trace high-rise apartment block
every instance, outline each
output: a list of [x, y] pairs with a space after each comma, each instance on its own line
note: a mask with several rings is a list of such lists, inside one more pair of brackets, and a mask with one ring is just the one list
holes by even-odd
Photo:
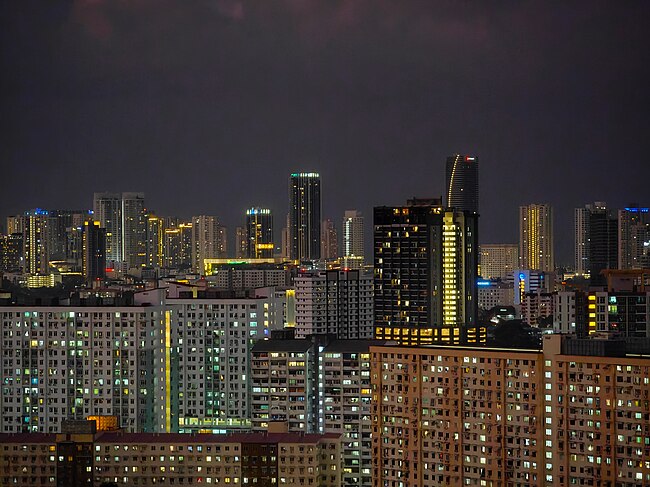
[[361, 213], [355, 210], [349, 210], [344, 212], [343, 225], [343, 267], [353, 269], [361, 268], [365, 263], [364, 258], [365, 250], [364, 227], [364, 219]]
[[452, 343], [465, 343], [479, 340], [476, 319], [477, 315], [478, 215], [467, 211], [444, 210], [439, 200], [425, 200], [413, 199], [404, 207], [374, 207], [375, 277], [375, 338], [394, 340], [404, 344], [422, 344], [439, 342]]
[[254, 207], [246, 210], [246, 248], [247, 250], [246, 257], [253, 258], [272, 258], [274, 254], [273, 216], [271, 210], [267, 208]]
[[195, 272], [204, 273], [204, 259], [222, 258], [226, 256], [226, 228], [220, 224], [216, 216], [195, 216], [192, 220], [192, 267]]
[[47, 433], [58, 432], [64, 419], [83, 419], [92, 415], [110, 415], [119, 417], [119, 425], [129, 431], [169, 431], [171, 426], [170, 356], [171, 316], [159, 304], [145, 303], [128, 306], [113, 305], [108, 306], [89, 304], [53, 306], [0, 306], [3, 334], [1, 343], [3, 388], [1, 399], [0, 431], [4, 433], [36, 432]]
[[122, 235], [122, 203], [120, 193], [95, 193], [93, 207], [94, 219], [100, 221], [100, 226], [106, 230], [106, 258], [107, 262], [123, 262]]
[[192, 222], [181, 223], [172, 228], [165, 228], [164, 235], [164, 249], [165, 267], [172, 269], [190, 269], [192, 266], [192, 238], [193, 234], [192, 229]]
[[252, 415], [252, 427], [254, 431], [262, 431], [268, 428], [270, 423], [274, 421], [286, 422], [290, 432], [304, 432], [308, 433], [316, 431], [315, 396], [317, 389], [316, 351], [311, 340], [299, 340], [290, 338], [259, 341], [253, 346], [251, 359]]
[[638, 356], [604, 356], [601, 352], [607, 343], [601, 340], [570, 340], [556, 334], [544, 337], [544, 351], [505, 350], [447, 347], [401, 348], [397, 347], [372, 347], [373, 485], [437, 486], [450, 485], [607, 485], [636, 486], [650, 482], [650, 464], [643, 460], [650, 452], [643, 433], [650, 428], [646, 405], [650, 390], [650, 362]]
[[519, 254], [520, 264], [520, 268], [525, 269], [534, 269], [549, 272], [554, 272], [553, 214], [552, 207], [547, 204], [532, 204], [520, 207], [519, 217], [520, 229]]
[[338, 236], [334, 222], [330, 219], [327, 219], [322, 222], [321, 241], [321, 258], [325, 260], [335, 260], [339, 257], [338, 244]]
[[36, 209], [25, 213], [23, 239], [24, 251], [24, 272], [33, 275], [49, 275], [49, 242], [48, 235], [50, 219], [47, 210]]
[[122, 193], [121, 207], [122, 229], [122, 255], [123, 259], [126, 264], [127, 269], [142, 267], [145, 265], [146, 257], [146, 245], [147, 225], [144, 193]]
[[635, 269], [650, 268], [650, 209], [645, 207], [631, 206], [619, 211], [618, 248], [618, 269]]
[[315, 334], [331, 334], [338, 338], [353, 339], [369, 339], [373, 337], [373, 276], [358, 270], [331, 270], [300, 273], [294, 279], [296, 306], [296, 336], [303, 337]]
[[447, 158], [446, 165], [446, 200], [448, 208], [452, 208], [458, 211], [466, 211], [479, 214], [479, 182], [478, 157], [466, 155], [455, 154]]
[[145, 257], [145, 266], [155, 268], [162, 268], [165, 264], [164, 260], [165, 242], [165, 219], [150, 212], [145, 216], [146, 220]]
[[251, 349], [258, 340], [270, 337], [271, 330], [283, 328], [283, 311], [285, 300], [268, 289], [256, 291], [256, 296], [247, 298], [188, 298], [170, 299], [166, 302], [172, 311], [171, 341], [177, 364], [178, 404], [178, 431], [184, 432], [199, 431], [225, 432], [251, 428]]
[[519, 267], [519, 248], [517, 244], [481, 244], [479, 250], [480, 254], [479, 263], [480, 275], [486, 279], [504, 279], [516, 269]]
[[292, 173], [289, 179], [289, 217], [288, 226], [289, 252], [291, 260], [320, 260], [321, 240], [321, 181], [318, 173]]

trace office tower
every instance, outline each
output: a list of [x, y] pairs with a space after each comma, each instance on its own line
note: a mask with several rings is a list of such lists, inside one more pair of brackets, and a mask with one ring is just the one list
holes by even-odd
[[336, 260], [338, 257], [338, 237], [334, 223], [331, 219], [327, 219], [322, 222], [321, 241], [321, 258], [325, 260]]
[[204, 259], [222, 258], [226, 256], [226, 230], [219, 222], [216, 216], [204, 216], [193, 217], [192, 222], [192, 267], [195, 272], [204, 273]]
[[456, 154], [447, 158], [446, 167], [446, 187], [447, 207], [452, 208], [458, 211], [467, 211], [475, 213], [479, 213], [479, 188], [478, 157]]
[[246, 230], [244, 227], [238, 226], [235, 231], [235, 258], [240, 259], [248, 257], [248, 250]]
[[554, 272], [553, 214], [552, 207], [548, 204], [531, 204], [524, 206], [520, 206], [520, 216], [519, 220], [520, 226], [519, 256], [521, 269], [534, 269], [549, 272]]
[[375, 285], [375, 338], [396, 340], [404, 344], [421, 344], [438, 342], [453, 343], [465, 343], [480, 340], [476, 320], [477, 316], [478, 214], [451, 210], [444, 210], [440, 200], [413, 199], [404, 207], [374, 207]]
[[19, 233], [13, 233], [2, 237], [2, 251], [0, 257], [0, 270], [7, 271], [19, 271], [22, 269], [24, 261], [24, 255], [23, 232]]
[[480, 258], [479, 267], [481, 276], [486, 279], [504, 279], [517, 268], [519, 267], [519, 248], [517, 244], [483, 244], [479, 246]]
[[315, 334], [330, 334], [342, 339], [369, 339], [373, 337], [373, 276], [357, 270], [340, 271], [336, 270], [299, 273], [294, 279], [296, 306], [296, 337], [303, 337]]
[[578, 485], [586, 484], [634, 486], [644, 482], [650, 470], [639, 462], [639, 455], [646, 452], [640, 432], [650, 427], [650, 418], [642, 413], [645, 396], [649, 394], [647, 359], [623, 354], [609, 354], [608, 340], [579, 340], [557, 335], [546, 335], [543, 341], [543, 351], [459, 349], [451, 347], [427, 348], [371, 347], [373, 397], [380, 399], [372, 403], [373, 486], [406, 485], [413, 487], [452, 485]]
[[146, 257], [146, 236], [147, 228], [145, 202], [145, 198], [144, 193], [122, 193], [121, 210], [123, 239], [122, 240], [122, 253], [127, 269], [142, 267], [145, 265]]
[[7, 466], [0, 471], [0, 485], [11, 485], [36, 487], [93, 485], [102, 486], [121, 485], [158, 485], [165, 486], [188, 485], [242, 485], [296, 487], [300, 486], [339, 487], [346, 484], [342, 483], [340, 435], [287, 433], [275, 424], [267, 432], [218, 435], [202, 433], [191, 435], [159, 433], [128, 433], [121, 431], [89, 431], [75, 422], [73, 429], [54, 435], [36, 433], [20, 435], [0, 433], [0, 464]]
[[295, 260], [317, 260], [321, 258], [321, 181], [318, 173], [292, 173], [289, 180], [289, 197], [290, 203], [288, 229], [290, 259]]
[[343, 225], [343, 260], [342, 267], [350, 269], [358, 269], [364, 266], [365, 243], [364, 234], [364, 219], [360, 212], [353, 210], [349, 210], [344, 212]]
[[107, 262], [123, 262], [122, 243], [122, 203], [120, 193], [94, 193], [94, 201], [93, 205], [94, 219], [99, 221], [101, 228], [106, 229], [106, 258]]
[[23, 240], [24, 248], [23, 252], [25, 261], [24, 268], [25, 273], [34, 275], [38, 274], [43, 275], [49, 275], [48, 224], [50, 223], [48, 212], [39, 208], [25, 213], [25, 220], [23, 236]]
[[24, 232], [25, 224], [25, 215], [16, 215], [14, 216], [8, 216], [6, 220], [7, 222], [7, 235], [12, 235], [10, 234], [18, 233], [22, 234]]
[[253, 298], [190, 298], [168, 299], [167, 304], [173, 312], [172, 343], [178, 366], [178, 428], [180, 432], [205, 431], [220, 433], [251, 428], [251, 363], [249, 359], [252, 347], [259, 339], [268, 338], [271, 330], [282, 329], [284, 300], [282, 295], [258, 290]]
[[618, 269], [635, 269], [650, 268], [650, 211], [647, 207], [629, 206], [619, 212], [618, 247], [619, 260], [618, 265]]
[[592, 285], [603, 281], [600, 272], [605, 269], [616, 269], [618, 264], [618, 221], [617, 214], [610, 210], [609, 211], [603, 203], [603, 206], [595, 208], [589, 212], [589, 218], [588, 239], [589, 243], [588, 252], [588, 268]]
[[4, 381], [0, 403], [3, 413], [0, 417], [0, 431], [7, 433], [35, 432], [57, 433], [64, 419], [83, 419], [91, 415], [110, 415], [119, 417], [119, 425], [129, 431], [168, 431], [171, 418], [170, 361], [169, 328], [166, 322], [170, 317], [161, 306], [150, 303], [138, 303], [128, 306], [111, 306], [93, 305], [82, 301], [76, 305], [44, 306], [0, 306], [3, 333], [1, 373]]
[[274, 253], [273, 222], [273, 217], [270, 209], [255, 207], [246, 210], [246, 235], [247, 257], [252, 258], [272, 258]]
[[164, 265], [165, 229], [164, 224], [164, 218], [156, 216], [152, 213], [149, 213], [145, 215], [146, 221], [146, 237], [145, 244], [146, 254], [145, 265], [149, 267], [158, 268], [162, 268]]
[[66, 261], [72, 264], [74, 269], [81, 271], [83, 270], [83, 222], [77, 226], [68, 227], [66, 230]]
[[100, 223], [97, 221], [92, 222], [86, 221], [83, 228], [83, 260], [82, 269], [83, 275], [87, 282], [92, 282], [99, 279], [104, 279], [106, 275], [105, 240], [105, 229], [100, 227]]

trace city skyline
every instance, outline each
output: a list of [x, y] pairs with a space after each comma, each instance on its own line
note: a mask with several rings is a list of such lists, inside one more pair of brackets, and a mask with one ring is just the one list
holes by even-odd
[[[32, 207], [75, 208], [92, 204], [81, 188], [91, 191], [143, 191], [158, 214], [188, 217], [198, 214], [222, 214], [229, 229], [240, 223], [239, 211], [223, 211], [259, 203], [274, 210], [280, 220], [284, 211], [286, 175], [294, 170], [320, 172], [323, 180], [323, 216], [337, 219], [350, 207], [370, 216], [373, 206], [398, 204], [410, 197], [440, 197], [445, 191], [442, 170], [446, 156], [454, 153], [475, 154], [481, 159], [481, 242], [517, 242], [517, 206], [544, 201], [554, 206], [558, 236], [572, 232], [573, 209], [602, 199], [615, 209], [634, 203], [643, 205], [650, 168], [640, 160], [646, 152], [647, 63], [642, 62], [649, 35], [640, 22], [649, 14], [647, 2], [629, 3], [624, 10], [610, 2], [549, 6], [543, 2], [481, 5], [380, 2], [371, 9], [367, 2], [316, 2], [307, 7], [283, 0], [270, 5], [234, 0], [214, 0], [189, 4], [165, 0], [161, 5], [146, 1], [135, 4], [79, 1], [33, 9], [23, 2], [4, 5], [1, 26], [3, 81], [0, 108], [4, 122], [0, 211], [3, 217]], [[573, 242], [558, 242], [558, 262], [572, 263]], [[617, 171], [635, 177], [613, 178], [612, 164]], [[244, 180], [249, 191], [239, 191]]]

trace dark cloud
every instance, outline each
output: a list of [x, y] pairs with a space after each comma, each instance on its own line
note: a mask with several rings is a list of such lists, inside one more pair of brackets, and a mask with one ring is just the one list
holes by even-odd
[[358, 207], [370, 216], [372, 205], [400, 203], [409, 196], [442, 194], [445, 156], [456, 150], [481, 156], [482, 232], [485, 241], [517, 240], [517, 205], [534, 201], [555, 204], [562, 257], [570, 260], [572, 208], [597, 199], [621, 206], [631, 199], [644, 203], [650, 171], [645, 159], [648, 152], [648, 32], [644, 24], [650, 10], [648, 2], [517, 2], [346, 0], [301, 1], [217, 0], [78, 0], [66, 2], [4, 2], [0, 8], [0, 102], [2, 189], [0, 193], [0, 214], [10, 214], [31, 206], [58, 207], [90, 206], [94, 190], [144, 190], [151, 206], [164, 214], [216, 213], [235, 226], [246, 205], [269, 204], [279, 215], [286, 211], [287, 173], [300, 169], [322, 172], [326, 215], [339, 219], [345, 208]]

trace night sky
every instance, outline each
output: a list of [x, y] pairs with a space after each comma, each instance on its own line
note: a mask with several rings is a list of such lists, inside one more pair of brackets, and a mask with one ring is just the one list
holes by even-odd
[[322, 173], [324, 216], [340, 221], [345, 208], [358, 208], [367, 216], [367, 232], [371, 234], [372, 206], [402, 204], [408, 196], [440, 196], [444, 190], [444, 161], [454, 151], [480, 156], [481, 235], [483, 243], [518, 241], [518, 204], [548, 202], [555, 206], [557, 262], [572, 261], [572, 208], [600, 199], [617, 208], [633, 201], [650, 206], [650, 1], [557, 1], [255, 0], [138, 0], [2, 1], [0, 8], [0, 169], [0, 217], [31, 208], [91, 208], [93, 191], [145, 191], [148, 206], [161, 215], [216, 214], [231, 228], [241, 223], [246, 206], [263, 205], [275, 210], [277, 235], [288, 206], [288, 173], [313, 170]]

